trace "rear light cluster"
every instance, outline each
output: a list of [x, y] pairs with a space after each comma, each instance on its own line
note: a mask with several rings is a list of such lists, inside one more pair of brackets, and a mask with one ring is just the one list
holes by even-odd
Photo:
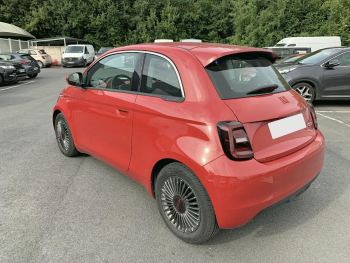
[[313, 122], [315, 129], [318, 129], [318, 125], [316, 113], [314, 107], [310, 104], [309, 103], [309, 108], [310, 112]]
[[225, 153], [230, 159], [237, 160], [243, 160], [250, 159], [254, 157], [253, 151], [248, 137], [246, 132], [243, 126], [240, 122], [234, 121], [229, 122], [219, 122], [217, 126], [220, 139], [223, 149]]
[[20, 63], [24, 65], [29, 64], [30, 64], [30, 61], [28, 60], [23, 60], [23, 59], [19, 61]]

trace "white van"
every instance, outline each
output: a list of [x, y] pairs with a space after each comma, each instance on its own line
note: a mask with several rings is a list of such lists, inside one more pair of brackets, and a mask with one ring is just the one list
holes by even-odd
[[66, 47], [63, 54], [62, 53], [62, 58], [61, 62], [63, 67], [74, 66], [86, 66], [93, 62], [95, 58], [95, 51], [93, 46], [91, 45], [82, 44], [78, 44], [76, 45], [70, 45], [66, 46]]
[[319, 37], [291, 37], [285, 38], [279, 41], [275, 46], [276, 47], [298, 47], [311, 48], [311, 52], [321, 49], [331, 47], [340, 47], [341, 45], [341, 38], [338, 36], [321, 36]]

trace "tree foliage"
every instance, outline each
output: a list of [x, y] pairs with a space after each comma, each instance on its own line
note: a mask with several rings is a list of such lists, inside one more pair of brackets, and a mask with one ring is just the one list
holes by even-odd
[[27, 30], [38, 38], [43, 38], [57, 36], [68, 36], [85, 39], [96, 46], [122, 45], [131, 43], [150, 42], [157, 38], [170, 38], [176, 40], [187, 38], [197, 38], [205, 41], [258, 46], [267, 46], [272, 45], [282, 38], [292, 36], [310, 36], [333, 35], [341, 36], [344, 45], [350, 45], [350, 0], [344, 0], [33, 0], [29, 1], [17, 0], [0, 0], [0, 21], [14, 24]]

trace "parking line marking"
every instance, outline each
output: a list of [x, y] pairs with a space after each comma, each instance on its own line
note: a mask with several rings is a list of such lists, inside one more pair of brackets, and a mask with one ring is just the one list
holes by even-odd
[[333, 111], [331, 110], [326, 110], [322, 111], [323, 110], [319, 111], [315, 111], [318, 113], [350, 113], [350, 111], [338, 110]]
[[35, 83], [35, 81], [27, 81], [29, 82], [25, 82], [15, 86], [11, 86], [6, 88], [0, 89], [0, 91], [4, 91], [19, 87], [25, 85], [32, 84], [30, 83]]
[[317, 112], [317, 114], [325, 118], [335, 121], [348, 127], [350, 127], [350, 124], [348, 124], [342, 121], [335, 118], [330, 117], [321, 113]]

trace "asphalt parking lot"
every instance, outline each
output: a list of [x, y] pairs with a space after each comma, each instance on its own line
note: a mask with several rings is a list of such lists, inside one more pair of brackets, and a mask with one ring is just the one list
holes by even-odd
[[321, 102], [316, 104], [319, 125], [326, 138], [326, 157], [323, 171], [310, 189], [293, 202], [269, 209], [260, 214], [249, 224], [239, 229], [223, 231], [207, 244], [198, 246], [186, 244], [176, 238], [166, 227], [158, 213], [156, 203], [141, 186], [95, 158], [84, 156], [76, 158], [65, 158], [57, 148], [51, 121], [51, 110], [61, 89], [65, 86], [64, 78], [68, 73], [82, 69], [69, 69], [51, 68], [42, 70], [37, 79], [22, 81], [15, 85], [0, 87], [0, 262], [350, 262], [350, 102]]

